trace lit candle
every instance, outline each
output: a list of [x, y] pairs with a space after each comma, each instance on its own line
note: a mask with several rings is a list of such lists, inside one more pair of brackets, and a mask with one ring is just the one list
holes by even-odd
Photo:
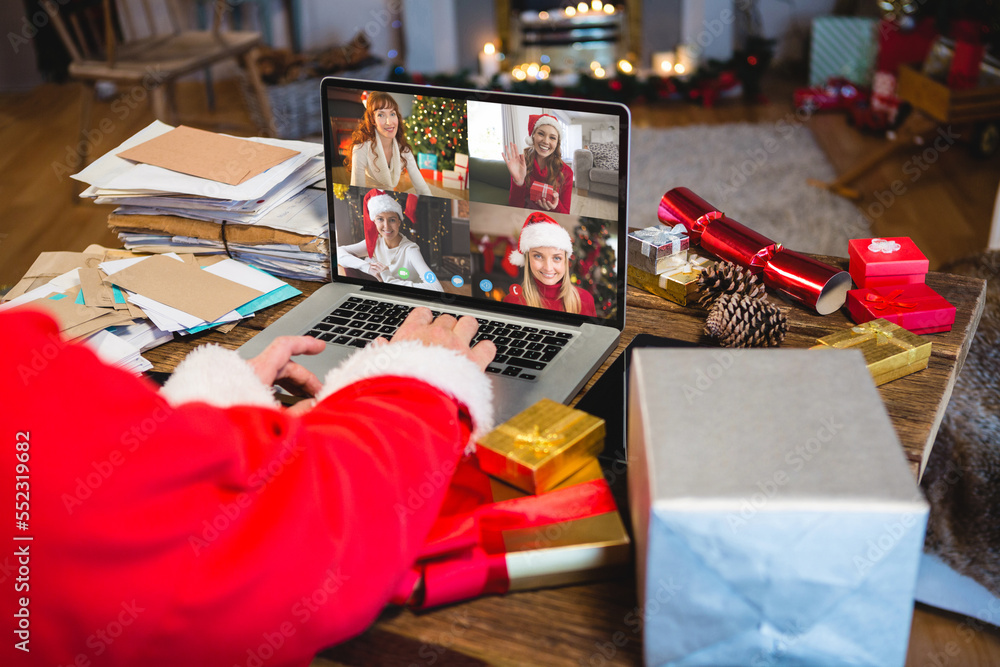
[[687, 46], [682, 45], [677, 47], [677, 56], [674, 68], [675, 73], [681, 75], [694, 73], [697, 64], [696, 57], [696, 51]]
[[657, 52], [652, 55], [652, 64], [653, 74], [662, 77], [668, 77], [673, 75], [673, 70], [675, 62], [675, 53], [671, 51], [669, 52]]
[[491, 78], [498, 73], [500, 68], [496, 52], [496, 48], [492, 42], [487, 42], [484, 46], [482, 51], [479, 55], [479, 64], [481, 74], [488, 79]]

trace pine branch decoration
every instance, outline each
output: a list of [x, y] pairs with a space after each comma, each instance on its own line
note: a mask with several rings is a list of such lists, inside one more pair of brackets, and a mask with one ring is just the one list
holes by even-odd
[[753, 299], [767, 300], [766, 289], [760, 279], [750, 271], [728, 261], [720, 261], [714, 266], [703, 271], [699, 277], [699, 287], [702, 293], [699, 301], [702, 306], [708, 307], [721, 296], [727, 294], [742, 294]]
[[787, 332], [788, 326], [787, 318], [778, 307], [763, 299], [740, 294], [723, 294], [713, 304], [707, 317], [704, 331], [709, 336], [718, 339], [722, 346], [742, 348], [753, 347], [775, 347], [782, 343]]

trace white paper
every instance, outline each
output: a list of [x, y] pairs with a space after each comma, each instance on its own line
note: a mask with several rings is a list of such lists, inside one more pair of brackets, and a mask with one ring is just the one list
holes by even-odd
[[54, 278], [47, 283], [29, 291], [16, 298], [6, 302], [0, 305], [0, 311], [6, 310], [35, 300], [44, 298], [52, 294], [64, 292], [67, 290], [80, 285], [78, 269], [72, 269], [72, 270]]
[[217, 276], [218, 276], [251, 288], [266, 294], [285, 285], [286, 283], [265, 273], [233, 259], [227, 259], [202, 269]]
[[266, 194], [310, 159], [322, 153], [322, 145], [306, 142], [256, 137], [249, 140], [299, 151], [298, 155], [238, 185], [232, 186], [146, 164], [136, 164], [117, 156], [119, 152], [170, 131], [173, 127], [155, 120], [153, 123], [72, 177], [99, 188], [142, 191], [158, 190], [164, 192], [181, 193], [222, 199], [245, 200], [258, 198]]

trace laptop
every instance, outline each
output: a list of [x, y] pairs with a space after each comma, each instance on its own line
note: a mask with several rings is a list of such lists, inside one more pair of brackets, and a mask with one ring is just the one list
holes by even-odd
[[[331, 280], [239, 349], [244, 358], [254, 357], [279, 335], [312, 335], [328, 342], [324, 352], [295, 359], [319, 377], [379, 336], [389, 339], [411, 308], [424, 305], [436, 313], [475, 316], [481, 326], [475, 340], [492, 339], [499, 352], [487, 371], [493, 385], [496, 421], [503, 421], [544, 398], [568, 403], [616, 347], [625, 323], [626, 255], [630, 114], [620, 103], [327, 77], [321, 85], [331, 259]], [[505, 156], [524, 155], [527, 146], [537, 147], [538, 171], [561, 168], [552, 156], [558, 154], [573, 173], [564, 168], [562, 182], [542, 181], [534, 170], [514, 189]], [[392, 168], [383, 143], [352, 141], [368, 106], [383, 119], [381, 129], [402, 151], [406, 171]], [[559, 271], [537, 252], [511, 259], [530, 217], [533, 237], [574, 251]], [[568, 272], [580, 305], [569, 305], [553, 284]], [[397, 213], [398, 229], [385, 228], [386, 211]], [[403, 244], [409, 259], [397, 262]], [[373, 222], [381, 214], [381, 231]]]

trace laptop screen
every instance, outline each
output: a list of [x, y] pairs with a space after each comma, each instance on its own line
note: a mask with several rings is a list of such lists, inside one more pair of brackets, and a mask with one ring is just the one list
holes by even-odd
[[626, 213], [629, 113], [621, 104], [380, 82], [328, 78], [323, 81], [324, 139], [335, 280], [361, 284], [378, 282], [385, 291], [437, 296], [444, 302], [529, 315], [542, 314], [567, 323], [594, 322], [621, 327], [624, 323]]

